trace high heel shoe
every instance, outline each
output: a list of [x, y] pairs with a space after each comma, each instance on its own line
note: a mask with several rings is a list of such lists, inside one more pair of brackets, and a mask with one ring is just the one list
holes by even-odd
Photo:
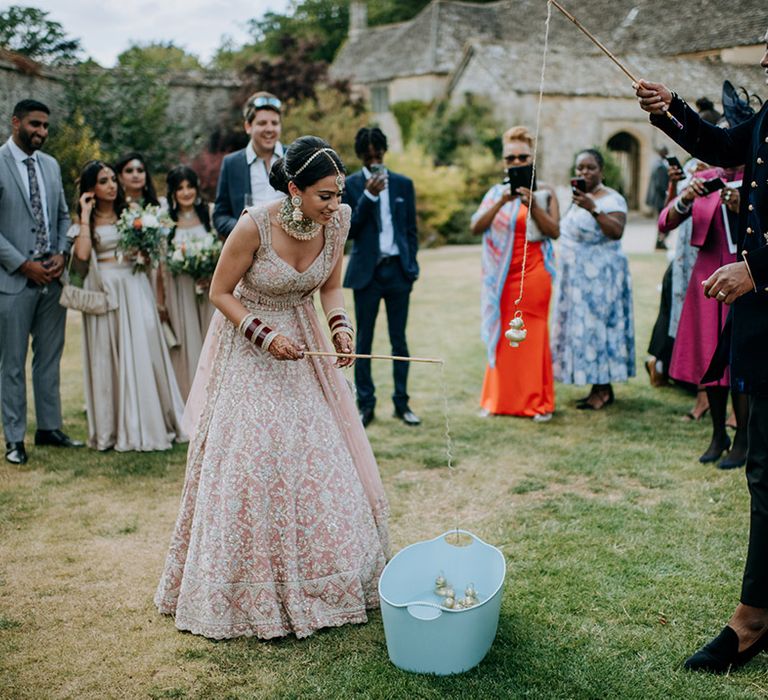
[[716, 637], [696, 652], [684, 662], [684, 669], [695, 671], [703, 671], [715, 673], [724, 673], [730, 669], [736, 669], [745, 664], [761, 652], [768, 648], [768, 627], [753, 644], [742, 652], [738, 652], [739, 642], [738, 635], [731, 627], [727, 626]]
[[743, 451], [739, 450], [738, 454], [734, 455], [735, 449], [729, 451], [723, 459], [718, 463], [717, 468], [722, 470], [726, 470], [738, 468], [745, 466], [746, 462], [746, 455]]
[[729, 451], [731, 444], [731, 439], [726, 437], [725, 441], [719, 444], [715, 444], [714, 438], [706, 452], [699, 457], [699, 462], [704, 464], [718, 461], [724, 452]]

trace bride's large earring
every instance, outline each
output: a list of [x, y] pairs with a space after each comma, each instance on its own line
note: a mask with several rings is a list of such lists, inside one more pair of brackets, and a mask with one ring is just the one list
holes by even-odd
[[300, 207], [303, 204], [301, 196], [297, 195], [293, 195], [291, 198], [291, 204], [293, 208], [292, 216], [292, 220], [297, 223], [301, 222], [304, 218], [304, 215]]

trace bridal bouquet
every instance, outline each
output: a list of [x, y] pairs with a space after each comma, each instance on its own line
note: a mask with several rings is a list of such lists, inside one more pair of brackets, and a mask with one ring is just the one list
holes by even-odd
[[118, 249], [120, 258], [127, 255], [135, 258], [133, 273], [144, 272], [151, 268], [156, 268], [161, 258], [166, 245], [167, 237], [172, 228], [173, 222], [169, 214], [159, 206], [149, 205], [143, 207], [132, 205], [123, 211], [117, 223], [117, 228], [120, 235]]
[[174, 276], [181, 274], [189, 274], [195, 281], [196, 294], [201, 295], [205, 293], [208, 282], [212, 276], [219, 258], [222, 248], [222, 243], [217, 237], [210, 233], [203, 236], [187, 240], [173, 246], [169, 253], [167, 260], [168, 267]]

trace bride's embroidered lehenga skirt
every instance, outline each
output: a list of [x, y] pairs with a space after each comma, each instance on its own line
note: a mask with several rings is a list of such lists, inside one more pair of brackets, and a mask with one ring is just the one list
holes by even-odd
[[[352, 394], [341, 373], [325, 357], [281, 362], [249, 344], [221, 314], [215, 314], [190, 401], [203, 383], [203, 398], [190, 445], [182, 502], [164, 571], [154, 600], [161, 612], [175, 615], [176, 627], [214, 639], [254, 635], [266, 639], [292, 633], [303, 638], [319, 628], [367, 621], [366, 609], [378, 606], [377, 583], [387, 557], [387, 507], [375, 462], [356, 411]], [[276, 257], [258, 210], [252, 214], [259, 225], [263, 244], [237, 292], [245, 306], [270, 326], [311, 348], [328, 349], [309, 295], [326, 279], [343, 246], [343, 236], [329, 226], [324, 252], [306, 272], [299, 273]], [[342, 210], [342, 225], [349, 214]]]

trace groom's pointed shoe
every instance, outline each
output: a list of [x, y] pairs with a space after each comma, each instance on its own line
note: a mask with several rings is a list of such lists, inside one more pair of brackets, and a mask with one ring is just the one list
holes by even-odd
[[73, 447], [80, 447], [85, 446], [83, 442], [71, 438], [59, 429], [51, 430], [42, 430], [38, 429], [35, 434], [35, 445], [40, 446]]
[[27, 463], [27, 455], [23, 441], [21, 442], [7, 442], [5, 456], [6, 461], [12, 464], [21, 465]]
[[765, 629], [755, 642], [743, 651], [739, 652], [739, 639], [735, 631], [727, 625], [716, 637], [696, 652], [684, 662], [684, 668], [688, 670], [715, 673], [724, 673], [730, 670], [734, 670], [744, 665], [762, 651], [768, 649], [768, 628]]

